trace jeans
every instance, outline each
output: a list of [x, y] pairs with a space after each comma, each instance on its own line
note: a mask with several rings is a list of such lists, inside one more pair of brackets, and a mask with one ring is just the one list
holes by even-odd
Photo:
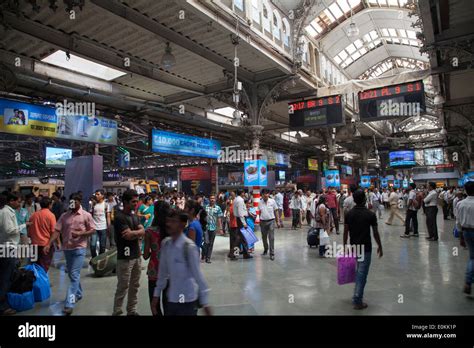
[[105, 253], [107, 234], [107, 230], [103, 229], [105, 230], [96, 230], [96, 232], [91, 235], [90, 247], [91, 253], [91, 257], [93, 258], [97, 256], [97, 241], [99, 241], [99, 254]]
[[426, 208], [426, 223], [429, 236], [431, 238], [438, 240], [437, 219], [438, 207], [436, 206], [429, 206], [427, 207]]
[[300, 222], [300, 209], [292, 209], [292, 228], [297, 228]]
[[11, 282], [12, 276], [17, 266], [19, 259], [15, 258], [0, 258], [0, 314], [5, 310], [10, 308], [7, 301], [7, 294], [11, 286]]
[[126, 295], [128, 296], [127, 301], [127, 314], [134, 314], [136, 311], [138, 301], [138, 297], [137, 297], [140, 284], [141, 268], [141, 258], [139, 257], [135, 259], [118, 259], [116, 268], [117, 282], [117, 286], [114, 299], [114, 305], [113, 312], [117, 313], [122, 311], [122, 306]]
[[337, 212], [337, 208], [329, 208], [330, 211], [332, 215], [335, 227], [336, 232], [340, 231], [339, 230], [339, 220]]
[[208, 230], [206, 233], [208, 234], [204, 244], [203, 251], [203, 258], [207, 260], [210, 260], [212, 255], [213, 247], [216, 235], [216, 231], [214, 230], [215, 231]]
[[413, 221], [413, 227], [414, 235], [418, 235], [418, 225], [417, 214], [417, 210], [415, 210], [407, 209], [405, 223], [405, 235], [409, 235], [411, 221]]
[[264, 247], [264, 251], [267, 252], [270, 247], [270, 255], [274, 255], [274, 238], [275, 220], [261, 220], [260, 225]]
[[65, 303], [65, 308], [74, 308], [75, 304], [83, 297], [82, 288], [80, 282], [80, 274], [83, 264], [86, 253], [86, 248], [81, 248], [77, 249], [69, 250], [64, 250], [64, 253], [66, 261], [66, 267], [68, 272], [68, 276], [70, 280], [70, 284], [68, 288]]
[[352, 300], [353, 304], [363, 304], [363, 296], [369, 270], [371, 262], [371, 252], [364, 252], [364, 261], [357, 261], [356, 280], [353, 299]]
[[168, 316], [196, 316], [198, 310], [197, 301], [193, 301], [195, 302], [179, 303], [167, 302], [166, 304], [165, 315]]
[[474, 281], [474, 229], [471, 229], [467, 230], [463, 229], [463, 231], [464, 239], [469, 250], [469, 259], [467, 265], [465, 281], [466, 284], [471, 285]]

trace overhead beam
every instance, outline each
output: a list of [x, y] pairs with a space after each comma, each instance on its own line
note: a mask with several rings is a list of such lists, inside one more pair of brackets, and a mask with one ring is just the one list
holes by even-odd
[[[234, 71], [234, 65], [233, 60], [227, 58], [219, 54], [183, 35], [169, 28], [155, 20], [122, 3], [112, 0], [91, 0], [95, 5], [142, 28], [167, 40], [227, 70]], [[238, 71], [238, 77], [248, 82], [252, 82], [255, 74], [239, 66]]]
[[[85, 58], [93, 60], [107, 66], [111, 67], [173, 86], [189, 92], [200, 94], [204, 94], [205, 90], [204, 86], [194, 82], [184, 79], [162, 70], [156, 66], [145, 61], [132, 56], [127, 56], [125, 52], [115, 51], [111, 48], [80, 36], [76, 34], [67, 34], [48, 26], [24, 17], [20, 19], [13, 13], [5, 11], [3, 13], [5, 24], [17, 31], [66, 51], [75, 53]], [[124, 58], [130, 58], [130, 66], [124, 67]]]

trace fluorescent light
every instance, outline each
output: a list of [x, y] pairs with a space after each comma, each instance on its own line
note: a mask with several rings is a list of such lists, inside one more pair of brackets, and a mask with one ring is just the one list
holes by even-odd
[[71, 54], [69, 60], [67, 60], [66, 51], [59, 50], [41, 60], [44, 61], [43, 62], [63, 68], [108, 81], [110, 81], [127, 74], [116, 69], [110, 68], [104, 65], [96, 63], [92, 61], [85, 59], [75, 55]]

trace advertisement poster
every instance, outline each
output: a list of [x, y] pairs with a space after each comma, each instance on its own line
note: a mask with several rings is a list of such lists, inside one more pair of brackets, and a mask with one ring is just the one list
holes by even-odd
[[195, 195], [201, 192], [208, 196], [211, 192], [212, 188], [212, 181], [211, 168], [207, 166], [201, 166], [197, 167], [188, 167], [179, 169], [181, 183], [181, 187], [182, 191], [189, 195]]
[[232, 184], [237, 185], [237, 184], [242, 185], [244, 181], [244, 176], [242, 172], [229, 172], [228, 175], [228, 183], [232, 185]]
[[394, 180], [393, 183], [393, 187], [396, 188], [400, 188], [400, 185], [399, 180]]
[[244, 162], [244, 186], [259, 186], [266, 187], [268, 182], [267, 173], [267, 162], [264, 160], [253, 160]]
[[89, 142], [95, 143], [117, 145], [117, 122], [115, 121], [100, 117], [93, 117], [78, 115], [57, 115], [54, 108], [9, 100], [5, 99], [0, 99], [0, 132], [23, 135], [56, 138]]
[[285, 166], [289, 167], [290, 165], [290, 159], [288, 154], [285, 154], [276, 152], [269, 150], [262, 150], [262, 158], [267, 160], [267, 165], [270, 166]]
[[326, 186], [327, 188], [332, 187], [340, 188], [340, 177], [339, 170], [325, 170], [324, 173]]
[[66, 161], [72, 158], [72, 149], [61, 148], [47, 147], [46, 146], [45, 155], [45, 165], [48, 167], [65, 167], [66, 165]]
[[319, 169], [318, 161], [319, 160], [315, 159], [308, 158], [308, 168], [309, 170], [318, 171]]
[[402, 182], [402, 187], [406, 189], [407, 187], [408, 189], [408, 180], [406, 179], [405, 178]]
[[371, 185], [371, 177], [366, 175], [367, 176], [361, 176], [360, 183], [360, 187], [363, 188], [369, 188]]
[[211, 139], [197, 137], [181, 134], [153, 129], [151, 135], [151, 150], [155, 152], [186, 156], [195, 157], [213, 158], [215, 159], [219, 158], [221, 148], [221, 144], [219, 141]]
[[383, 188], [387, 188], [388, 186], [388, 179], [386, 178], [381, 178], [381, 187]]

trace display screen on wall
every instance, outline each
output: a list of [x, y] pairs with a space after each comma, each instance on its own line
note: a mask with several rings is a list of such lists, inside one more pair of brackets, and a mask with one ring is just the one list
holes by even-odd
[[332, 187], [336, 187], [336, 188], [340, 187], [340, 177], [339, 170], [327, 170], [323, 172], [325, 177], [326, 188]]
[[343, 125], [345, 124], [344, 119], [343, 105], [340, 94], [321, 98], [316, 98], [298, 102], [289, 103], [289, 121], [290, 129], [296, 129], [314, 128], [330, 126]]
[[369, 188], [371, 185], [371, 177], [369, 176], [361, 176], [360, 183], [360, 187], [365, 188]]
[[280, 171], [278, 172], [279, 174], [279, 180], [281, 181], [285, 181], [286, 179], [286, 172], [284, 171]]
[[439, 165], [444, 164], [444, 152], [443, 148], [434, 148], [430, 149], [424, 149], [424, 161], [425, 165], [429, 166], [430, 165]]
[[66, 161], [72, 158], [72, 151], [73, 150], [64, 148], [46, 147], [45, 154], [45, 165], [48, 167], [65, 167], [66, 165]]
[[359, 113], [361, 121], [375, 121], [385, 119], [404, 117], [417, 116], [426, 110], [425, 102], [424, 87], [422, 80], [418, 81], [383, 87], [359, 92]]
[[347, 165], [341, 165], [341, 170], [342, 174], [343, 174], [351, 176], [353, 173], [352, 167]]
[[196, 157], [212, 158], [216, 159], [219, 158], [221, 147], [221, 143], [216, 140], [191, 136], [187, 135], [153, 129], [151, 133], [151, 151], [156, 152], [185, 156]]
[[394, 151], [389, 153], [389, 162], [391, 167], [413, 166], [416, 164], [414, 156], [414, 151], [412, 150], [407, 150], [403, 151]]

